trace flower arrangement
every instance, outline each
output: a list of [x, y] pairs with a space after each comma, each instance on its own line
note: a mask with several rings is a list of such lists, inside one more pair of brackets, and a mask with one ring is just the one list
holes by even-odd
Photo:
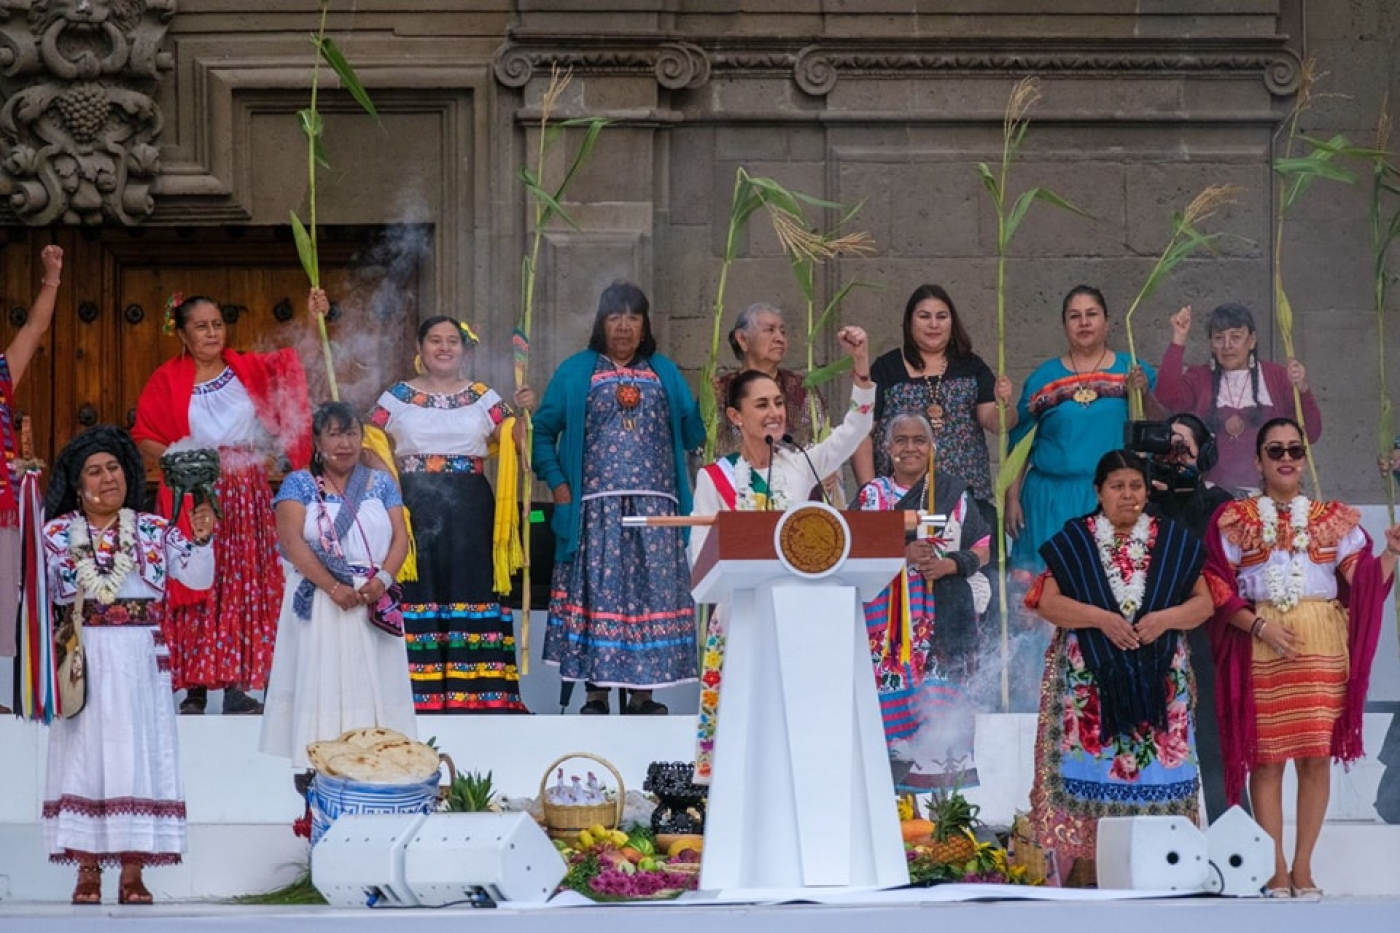
[[1270, 601], [1283, 612], [1296, 606], [1303, 596], [1305, 577], [1303, 564], [1311, 544], [1311, 537], [1307, 527], [1307, 522], [1311, 504], [1307, 497], [1302, 495], [1295, 496], [1288, 504], [1290, 536], [1280, 547], [1278, 537], [1280, 518], [1276, 504], [1268, 495], [1261, 495], [1258, 499], [1258, 508], [1262, 525], [1261, 540], [1269, 550], [1281, 549], [1291, 554], [1287, 572], [1275, 565], [1267, 567], [1265, 581]]

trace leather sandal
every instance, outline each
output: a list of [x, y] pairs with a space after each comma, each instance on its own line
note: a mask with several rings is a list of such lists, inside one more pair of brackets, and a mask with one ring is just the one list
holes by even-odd
[[124, 880], [120, 883], [118, 900], [120, 905], [150, 905], [153, 901], [153, 896], [145, 886], [140, 877], [130, 880]]
[[102, 896], [101, 883], [101, 867], [97, 865], [87, 866], [79, 866], [76, 885], [70, 902], [75, 905], [96, 905], [101, 903]]

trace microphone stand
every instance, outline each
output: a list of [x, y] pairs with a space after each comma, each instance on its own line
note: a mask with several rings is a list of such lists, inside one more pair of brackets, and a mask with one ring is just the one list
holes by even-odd
[[774, 492], [772, 486], [772, 476], [776, 450], [774, 438], [771, 434], [766, 434], [764, 439], [768, 449], [769, 457], [769, 462], [765, 478], [765, 484], [767, 489], [767, 493], [765, 505], [765, 510], [773, 510]]
[[800, 452], [809, 467], [809, 470], [815, 479], [816, 485], [821, 494], [823, 502], [828, 505], [832, 504], [824, 484], [823, 479], [818, 473], [806, 449], [797, 445], [792, 434], [784, 434], [781, 440], [787, 446]]

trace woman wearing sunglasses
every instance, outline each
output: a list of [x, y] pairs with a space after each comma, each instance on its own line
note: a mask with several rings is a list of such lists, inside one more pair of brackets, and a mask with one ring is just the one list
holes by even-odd
[[[1377, 559], [1356, 510], [1339, 502], [1311, 502], [1301, 491], [1306, 454], [1302, 431], [1292, 419], [1276, 418], [1262, 425], [1256, 440], [1256, 459], [1262, 476], [1262, 494], [1232, 502], [1215, 515], [1207, 535], [1210, 577], [1217, 610], [1209, 630], [1217, 668], [1216, 704], [1229, 800], [1237, 802], [1247, 775], [1254, 816], [1275, 841], [1275, 873], [1266, 886], [1268, 896], [1320, 895], [1311, 862], [1329, 800], [1330, 757], [1346, 763], [1362, 756], [1362, 712], [1385, 599], [1400, 551], [1400, 525], [1385, 530], [1386, 548]], [[1282, 847], [1284, 766], [1291, 759], [1297, 775], [1296, 844], [1290, 872]]]

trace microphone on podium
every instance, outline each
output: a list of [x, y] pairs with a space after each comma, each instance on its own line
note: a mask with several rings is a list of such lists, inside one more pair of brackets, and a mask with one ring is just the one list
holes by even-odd
[[783, 444], [800, 452], [807, 464], [815, 480], [817, 489], [821, 492], [822, 500], [826, 505], [831, 505], [830, 498], [823, 483], [823, 479], [818, 473], [806, 449], [798, 446], [792, 434], [788, 433], [781, 438]]

